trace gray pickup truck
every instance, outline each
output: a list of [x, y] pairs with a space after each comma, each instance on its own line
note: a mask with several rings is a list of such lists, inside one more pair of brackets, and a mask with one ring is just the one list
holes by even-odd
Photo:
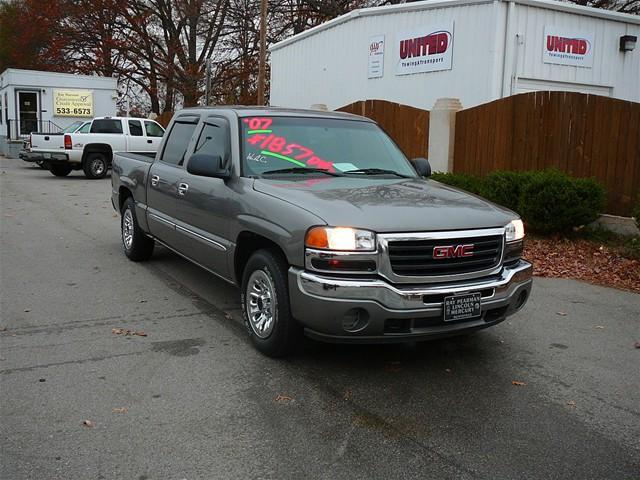
[[287, 354], [297, 344], [302, 333], [315, 339], [333, 342], [385, 342], [422, 340], [465, 333], [495, 325], [524, 306], [532, 287], [532, 266], [522, 259], [524, 228], [517, 214], [468, 193], [427, 179], [431, 172], [427, 159], [408, 160], [394, 143], [372, 120], [344, 113], [250, 107], [185, 109], [175, 114], [154, 160], [134, 154], [114, 154], [112, 178], [112, 203], [120, 214], [124, 252], [133, 262], [149, 259], [157, 242], [240, 288], [243, 319], [254, 346], [273, 358]]

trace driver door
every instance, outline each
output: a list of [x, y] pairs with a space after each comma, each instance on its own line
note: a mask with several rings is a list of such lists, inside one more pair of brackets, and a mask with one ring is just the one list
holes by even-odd
[[[189, 174], [185, 168], [179, 186], [176, 209], [176, 232], [179, 249], [201, 265], [223, 277], [229, 278], [227, 255], [231, 248], [229, 222], [231, 205], [235, 194], [225, 180]], [[197, 141], [193, 153], [221, 156], [226, 166], [231, 162], [230, 128], [227, 119], [217, 117], [209, 117], [204, 122], [197, 137]]]

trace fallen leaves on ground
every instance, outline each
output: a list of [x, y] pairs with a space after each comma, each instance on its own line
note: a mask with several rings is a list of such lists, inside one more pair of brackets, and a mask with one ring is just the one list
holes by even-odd
[[516, 380], [512, 380], [512, 385], [517, 386], [525, 386], [528, 385], [524, 382]]
[[572, 400], [568, 400], [570, 401], [567, 401], [567, 405], [573, 407], [577, 406], [576, 405], [576, 402]]
[[86, 427], [91, 428], [95, 426], [95, 423], [90, 420], [85, 420], [81, 423]]
[[146, 337], [148, 334], [142, 331], [136, 331], [128, 329], [122, 328], [112, 328], [112, 334], [118, 335], [129, 336], [137, 336]]
[[640, 341], [636, 341], [634, 344], [634, 347], [638, 349], [640, 349]]
[[292, 401], [294, 399], [293, 398], [287, 395], [283, 394], [278, 394], [275, 399], [276, 402], [283, 403], [287, 403]]
[[640, 293], [640, 260], [625, 257], [616, 249], [583, 239], [530, 238], [525, 241], [525, 258], [534, 264], [534, 275], [545, 277], [566, 278], [581, 280], [591, 283]]
[[567, 313], [565, 312], [559, 311], [555, 313], [558, 315], [561, 316], [567, 316]]
[[124, 407], [115, 407], [117, 408], [113, 408], [112, 411], [114, 413], [126, 413], [128, 412], [128, 408]]

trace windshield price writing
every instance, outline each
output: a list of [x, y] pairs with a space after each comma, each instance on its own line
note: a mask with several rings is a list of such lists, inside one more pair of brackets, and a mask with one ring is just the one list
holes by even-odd
[[269, 128], [272, 123], [272, 119], [268, 118], [259, 118], [255, 117], [242, 120], [249, 126], [247, 142], [255, 147], [261, 149], [260, 154], [289, 162], [302, 167], [309, 167], [325, 169], [335, 173], [333, 162], [325, 160], [316, 155], [313, 150], [297, 143], [289, 143], [286, 138], [273, 134]]

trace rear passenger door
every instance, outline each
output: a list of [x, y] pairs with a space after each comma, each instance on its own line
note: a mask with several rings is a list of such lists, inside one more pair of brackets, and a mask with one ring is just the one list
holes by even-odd
[[[228, 185], [229, 180], [193, 175], [189, 173], [185, 169], [181, 180], [176, 209], [176, 221], [177, 235], [181, 250], [185, 251], [189, 257], [210, 270], [225, 278], [229, 278], [227, 256], [232, 244], [229, 240], [231, 208], [235, 193]], [[230, 128], [227, 119], [219, 117], [207, 117], [199, 130], [193, 154], [200, 153], [221, 157], [225, 165], [230, 166], [231, 158]]]
[[189, 149], [196, 126], [199, 120], [199, 116], [189, 115], [179, 116], [174, 122], [170, 130], [161, 155], [158, 160], [153, 163], [150, 169], [147, 190], [149, 232], [171, 248], [178, 248], [175, 223], [178, 184], [184, 173], [183, 165], [186, 154]]

